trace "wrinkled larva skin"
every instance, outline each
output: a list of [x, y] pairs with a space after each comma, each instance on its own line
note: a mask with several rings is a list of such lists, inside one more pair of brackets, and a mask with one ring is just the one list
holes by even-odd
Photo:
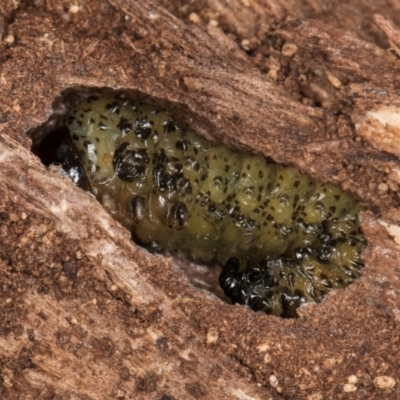
[[[362, 264], [360, 255], [366, 243], [359, 224], [358, 212], [362, 209], [353, 198], [335, 186], [316, 182], [294, 168], [277, 165], [262, 157], [243, 153], [210, 142], [190, 130], [183, 129], [164, 111], [114, 95], [100, 98], [93, 96], [82, 102], [60, 121], [60, 126], [68, 128], [69, 134], [67, 141], [79, 157], [92, 191], [107, 210], [131, 232], [134, 240], [153, 251], [181, 252], [194, 260], [202, 262], [218, 262], [224, 266], [220, 279], [221, 287], [233, 301], [277, 316], [294, 317], [299, 306], [309, 302], [320, 302], [329, 290], [345, 287], [358, 277]], [[68, 170], [71, 161], [63, 166]], [[75, 165], [74, 180], [78, 169]]]

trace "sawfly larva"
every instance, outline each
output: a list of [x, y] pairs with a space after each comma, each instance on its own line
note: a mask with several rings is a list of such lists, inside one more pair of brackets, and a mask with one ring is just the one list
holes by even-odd
[[359, 276], [362, 265], [360, 255], [366, 244], [357, 216], [362, 207], [349, 195], [336, 186], [317, 182], [292, 167], [278, 165], [263, 157], [233, 150], [224, 145], [212, 143], [191, 130], [184, 129], [166, 112], [148, 105], [137, 103], [118, 94], [101, 97], [91, 96], [72, 109], [58, 121], [58, 131], [43, 140], [40, 151], [47, 164], [61, 164], [76, 183], [92, 191], [107, 210], [131, 232], [134, 240], [150, 250], [158, 252], [180, 252], [194, 260], [205, 263], [217, 262], [223, 266], [220, 283], [226, 295], [236, 302], [267, 313], [285, 317], [295, 317], [300, 306], [309, 302], [319, 302], [330, 290], [345, 287]]

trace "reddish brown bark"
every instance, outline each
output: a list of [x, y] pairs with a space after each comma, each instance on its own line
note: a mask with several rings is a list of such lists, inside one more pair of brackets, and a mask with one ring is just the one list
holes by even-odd
[[[37, 1], [15, 8], [15, 2], [0, 1], [0, 197], [0, 339], [1, 397], [6, 398], [68, 398], [219, 399], [249, 399], [398, 398], [400, 360], [398, 355], [400, 312], [399, 227], [399, 112], [400, 63], [396, 55], [399, 39], [398, 2], [352, 1], [348, 18], [340, 18], [349, 8], [337, 1], [328, 9], [325, 2], [199, 1], [185, 5], [178, 2], [88, 1], [83, 5], [70, 2]], [[164, 257], [151, 255], [130, 242], [128, 233], [112, 219], [91, 196], [75, 187], [54, 168], [46, 170], [31, 152], [29, 135], [49, 118], [53, 107], [69, 102], [83, 90], [103, 87], [123, 90], [165, 108], [179, 119], [207, 137], [293, 165], [316, 178], [341, 185], [360, 199], [369, 211], [361, 216], [368, 244], [362, 278], [345, 290], [331, 293], [321, 304], [304, 307], [298, 320], [284, 320], [232, 306], [196, 288]], [[392, 20], [392, 24], [382, 17], [374, 17], [374, 11]], [[383, 49], [387, 38], [393, 50]], [[356, 23], [363, 16], [364, 25]]]

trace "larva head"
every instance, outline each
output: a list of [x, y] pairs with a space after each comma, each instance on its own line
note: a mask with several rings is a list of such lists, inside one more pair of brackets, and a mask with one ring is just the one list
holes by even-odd
[[239, 264], [237, 259], [232, 258], [226, 264], [220, 277], [220, 284], [226, 294], [232, 299], [233, 303], [238, 303], [246, 306], [256, 311], [260, 311], [279, 316], [292, 318], [297, 316], [297, 310], [300, 306], [309, 302], [319, 301], [322, 297], [322, 293], [311, 293], [307, 286], [307, 278], [299, 263], [293, 260], [278, 258], [273, 258], [264, 261], [255, 267], [247, 269], [243, 271], [239, 271]]

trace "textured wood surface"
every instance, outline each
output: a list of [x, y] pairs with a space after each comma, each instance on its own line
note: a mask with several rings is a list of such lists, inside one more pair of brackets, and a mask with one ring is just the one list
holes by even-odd
[[[399, 228], [400, 140], [398, 3], [393, 1], [367, 2], [327, 2], [209, 1], [88, 1], [84, 3], [37, 1], [16, 7], [16, 2], [0, 0], [0, 261], [0, 397], [7, 399], [187, 399], [253, 399], [398, 398], [400, 359], [398, 355], [400, 313]], [[283, 320], [226, 304], [209, 293], [196, 289], [174, 266], [169, 258], [151, 255], [130, 242], [129, 234], [111, 218], [91, 196], [77, 188], [54, 167], [47, 171], [30, 151], [31, 137], [56, 109], [94, 88], [119, 89], [168, 109], [175, 117], [208, 138], [273, 158], [277, 162], [293, 165], [320, 180], [336, 183], [356, 195], [368, 210], [361, 218], [369, 245], [364, 255], [365, 266], [362, 278], [346, 289], [332, 293], [321, 304], [304, 307], [298, 320]]]

